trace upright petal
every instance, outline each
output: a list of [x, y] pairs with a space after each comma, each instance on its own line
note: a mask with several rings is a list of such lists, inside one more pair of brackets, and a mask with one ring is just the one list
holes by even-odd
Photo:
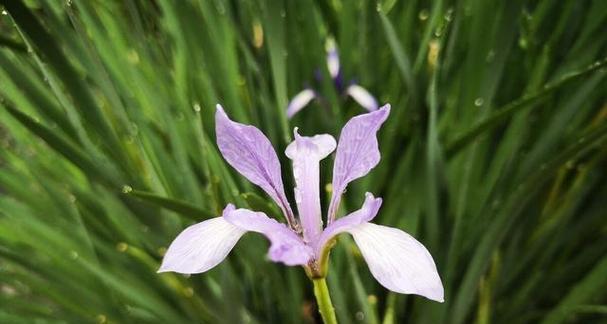
[[253, 183], [259, 186], [279, 205], [291, 226], [295, 227], [296, 223], [291, 208], [285, 195], [281, 174], [280, 163], [276, 154], [269, 140], [260, 130], [253, 126], [241, 124], [230, 120], [221, 106], [217, 104], [217, 109], [215, 117], [216, 121], [216, 133], [218, 146], [223, 156], [228, 163]]
[[291, 118], [298, 112], [311, 102], [316, 96], [315, 92], [311, 89], [304, 89], [293, 97], [293, 98], [289, 103], [287, 107], [287, 118]]
[[348, 183], [365, 175], [379, 163], [380, 155], [376, 134], [380, 127], [388, 117], [390, 110], [390, 105], [388, 104], [376, 111], [356, 116], [349, 120], [343, 128], [339, 139], [333, 172], [333, 192], [329, 208], [328, 221], [330, 224], [335, 218], [336, 214], [342, 195], [348, 184]]
[[[199, 273], [204, 272], [214, 267], [225, 259], [236, 243], [246, 231], [228, 222], [222, 217], [216, 217], [190, 226], [179, 234], [169, 247], [165, 255], [161, 266], [158, 272], [166, 272], [170, 271], [188, 274]], [[235, 209], [231, 204], [224, 211], [224, 215]]]
[[378, 109], [378, 104], [376, 100], [366, 89], [361, 86], [356, 84], [352, 84], [346, 89], [346, 93], [350, 96], [364, 108], [369, 111], [374, 111]]
[[290, 229], [275, 220], [268, 217], [263, 212], [255, 212], [245, 209], [238, 209], [230, 213], [224, 214], [225, 220], [231, 224], [245, 231], [251, 231], [263, 234], [270, 240], [271, 244], [269, 251], [269, 256], [272, 261], [281, 262], [289, 266], [298, 265], [306, 265], [313, 255], [312, 248], [306, 245], [298, 235]]
[[336, 79], [339, 74], [340, 68], [340, 64], [339, 57], [337, 49], [335, 42], [333, 38], [329, 38], [326, 42], [325, 47], [327, 54], [327, 67], [330, 74], [333, 79]]
[[353, 237], [376, 280], [388, 289], [400, 293], [420, 295], [432, 300], [440, 302], [444, 302], [444, 290], [434, 262], [432, 256], [422, 244], [410, 235], [398, 229], [369, 223], [364, 223], [349, 230]]
[[314, 242], [322, 229], [322, 222], [320, 202], [319, 181], [319, 162], [331, 153], [335, 149], [336, 145], [335, 139], [330, 135], [325, 134], [312, 137], [304, 137], [300, 136], [295, 127], [294, 134], [295, 140], [288, 146], [285, 152], [287, 156], [293, 161], [293, 171], [296, 184], [295, 195], [300, 220], [303, 230], [304, 240], [307, 242]]

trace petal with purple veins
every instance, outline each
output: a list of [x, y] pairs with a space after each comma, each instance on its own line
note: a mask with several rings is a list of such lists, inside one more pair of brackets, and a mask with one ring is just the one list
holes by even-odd
[[221, 106], [217, 104], [217, 109], [215, 117], [216, 121], [216, 129], [217, 143], [220, 151], [228, 163], [253, 183], [261, 187], [279, 206], [282, 210], [288, 221], [292, 226], [296, 226], [292, 210], [285, 195], [281, 174], [280, 163], [275, 151], [267, 137], [256, 127], [235, 122], [230, 120]]
[[368, 113], [356, 116], [349, 120], [343, 128], [341, 132], [337, 148], [332, 180], [333, 191], [328, 214], [328, 223], [330, 223], [335, 219], [337, 210], [343, 193], [347, 187], [348, 183], [365, 175], [379, 163], [380, 155], [376, 133], [387, 118], [390, 111], [390, 105], [388, 104], [378, 110]]
[[444, 302], [444, 289], [432, 256], [422, 244], [410, 235], [399, 229], [370, 223], [364, 223], [349, 230], [369, 267], [372, 274], [378, 282], [391, 291], [407, 294], [417, 294], [438, 302]]
[[270, 259], [275, 262], [281, 262], [290, 266], [307, 264], [313, 256], [312, 248], [305, 244], [297, 234], [283, 224], [275, 220], [268, 217], [263, 212], [256, 212], [245, 209], [238, 209], [224, 215], [224, 219], [231, 224], [245, 231], [251, 231], [263, 234], [271, 243], [269, 254]]
[[[223, 261], [246, 230], [233, 225], [225, 220], [224, 217], [215, 217], [193, 225], [188, 227], [178, 235], [170, 245], [163, 259], [162, 264], [158, 272], [175, 272], [189, 274], [205, 272]], [[226, 214], [234, 210], [233, 205], [228, 205], [223, 213]]]
[[295, 127], [294, 134], [295, 140], [288, 146], [285, 152], [287, 156], [293, 161], [293, 171], [296, 184], [295, 193], [295, 198], [297, 205], [305, 242], [314, 242], [322, 229], [322, 222], [320, 201], [319, 182], [320, 173], [319, 168], [320, 161], [329, 155], [335, 149], [336, 145], [335, 139], [330, 135], [324, 134], [311, 137], [300, 136]]

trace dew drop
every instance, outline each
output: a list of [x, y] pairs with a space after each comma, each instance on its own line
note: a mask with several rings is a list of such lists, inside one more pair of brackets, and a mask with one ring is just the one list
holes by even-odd
[[419, 12], [418, 17], [421, 21], [424, 21], [428, 19], [429, 15], [429, 14], [428, 10], [424, 9]]
[[132, 136], [134, 136], [138, 135], [139, 129], [137, 124], [133, 123], [131, 123], [129, 129], [130, 132]]
[[447, 21], [451, 21], [453, 17], [453, 8], [449, 8], [446, 13], [445, 12], [444, 19]]
[[378, 297], [372, 294], [371, 294], [369, 295], [368, 295], [367, 299], [369, 303], [369, 304], [373, 305], [377, 304], [378, 299], [376, 298]]
[[527, 49], [528, 45], [528, 41], [527, 38], [523, 37], [522, 37], [520, 38], [519, 39], [519, 47], [523, 49]]
[[6, 10], [2, 10], [2, 15], [8, 15], [8, 12]]
[[73, 250], [69, 252], [69, 257], [74, 260], [78, 258], [79, 256], [77, 252]]
[[201, 111], [201, 105], [198, 103], [194, 103], [193, 106], [193, 110], [198, 113], [199, 112]]
[[122, 192], [126, 194], [126, 193], [130, 193], [134, 190], [133, 189], [132, 187], [128, 185], [124, 185], [122, 189]]
[[116, 245], [116, 250], [120, 252], [126, 252], [128, 248], [128, 244], [124, 242], [121, 242]]
[[355, 313], [355, 318], [359, 321], [363, 321], [365, 318], [365, 316], [363, 312], [361, 311], [359, 311]]
[[137, 64], [141, 61], [140, 60], [138, 53], [134, 49], [130, 49], [127, 53], [127, 60], [132, 64]]
[[476, 99], [475, 98], [474, 105], [478, 107], [479, 107], [483, 105], [484, 101], [484, 99], [480, 97]]
[[107, 318], [104, 314], [100, 314], [96, 316], [96, 321], [98, 324], [102, 324], [107, 323]]
[[488, 63], [493, 61], [495, 56], [495, 52], [493, 49], [491, 50], [487, 53], [486, 60], [487, 64]]
[[183, 290], [183, 292], [184, 296], [189, 298], [193, 296], [194, 295], [194, 291], [192, 287], [188, 287]]

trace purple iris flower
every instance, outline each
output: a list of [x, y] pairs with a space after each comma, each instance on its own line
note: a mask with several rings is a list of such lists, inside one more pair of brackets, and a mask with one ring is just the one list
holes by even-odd
[[[352, 81], [348, 87], [344, 87], [342, 77], [340, 66], [339, 56], [335, 42], [332, 38], [329, 38], [326, 43], [327, 59], [327, 68], [335, 86], [338, 92], [345, 96], [346, 95], [351, 97], [364, 108], [369, 111], [373, 111], [377, 110], [379, 106], [377, 100], [364, 88]], [[295, 95], [289, 103], [287, 109], [287, 117], [291, 118], [298, 112], [310, 103], [314, 98], [320, 98], [320, 96], [317, 92], [310, 88], [306, 88]]]
[[[217, 104], [216, 119], [217, 146], [228, 163], [249, 180], [263, 189], [279, 206], [287, 220], [287, 224], [280, 223], [261, 212], [239, 209], [229, 203], [223, 211], [223, 215], [192, 225], [179, 234], [167, 250], [159, 272], [171, 271], [188, 274], [205, 272], [223, 261], [243, 234], [250, 231], [262, 234], [271, 242], [268, 255], [271, 260], [291, 266], [299, 265], [304, 267], [308, 275], [313, 278], [325, 278], [328, 254], [337, 235], [346, 232], [352, 235], [369, 267], [372, 274], [383, 286], [395, 292], [420, 295], [439, 302], [443, 301], [443, 287], [432, 257], [425, 247], [410, 235], [396, 228], [370, 223], [377, 214], [383, 200], [368, 193], [361, 208], [341, 218], [336, 218], [341, 197], [349, 183], [365, 175], [379, 163], [380, 155], [376, 133], [389, 115], [391, 105], [386, 105], [375, 111], [355, 116], [346, 123], [341, 132], [338, 144], [331, 135], [300, 136], [296, 127], [294, 131], [295, 140], [286, 147], [286, 156], [292, 160], [296, 186], [294, 192], [298, 213], [296, 217], [286, 197], [281, 176], [281, 166], [276, 153], [267, 137], [256, 127], [235, 122], [229, 119], [221, 106]], [[336, 149], [332, 183], [333, 189], [327, 216], [327, 226], [323, 226], [320, 199], [319, 166], [321, 160], [331, 154]]]

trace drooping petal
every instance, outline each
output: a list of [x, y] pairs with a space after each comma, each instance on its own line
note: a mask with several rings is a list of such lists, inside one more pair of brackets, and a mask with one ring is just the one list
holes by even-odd
[[349, 230], [358, 246], [374, 277], [387, 289], [400, 293], [420, 295], [432, 300], [440, 302], [444, 302], [444, 290], [433, 259], [427, 249], [418, 241], [410, 235], [399, 229], [370, 223], [364, 223]]
[[229, 119], [221, 105], [217, 105], [217, 109], [215, 117], [216, 121], [216, 129], [217, 143], [220, 151], [228, 163], [253, 183], [259, 186], [279, 205], [290, 224], [295, 227], [295, 221], [292, 210], [285, 195], [281, 174], [280, 163], [275, 151], [267, 137], [256, 127], [235, 122]]
[[287, 147], [285, 153], [293, 162], [293, 171], [296, 184], [295, 193], [295, 198], [297, 205], [301, 224], [303, 229], [304, 239], [307, 242], [314, 242], [322, 229], [322, 222], [320, 202], [319, 181], [319, 162], [330, 154], [336, 148], [336, 140], [330, 135], [324, 134], [311, 137], [306, 137], [300, 136], [295, 127], [294, 134], [295, 140]]
[[380, 206], [381, 208], [382, 199], [373, 197], [373, 194], [367, 192], [365, 195], [365, 201], [360, 209], [345, 216], [335, 221], [327, 226], [320, 236], [315, 246], [315, 252], [317, 257], [320, 257], [322, 250], [327, 242], [336, 236], [344, 232], [346, 232], [359, 225], [371, 221], [377, 214]]
[[313, 251], [311, 247], [307, 246], [297, 234], [283, 224], [275, 220], [268, 217], [263, 212], [256, 212], [245, 209], [238, 209], [224, 215], [225, 220], [234, 226], [246, 231], [251, 231], [263, 234], [270, 240], [271, 244], [269, 251], [269, 256], [272, 261], [277, 262], [281, 262], [289, 266], [298, 265], [306, 265], [313, 255]]
[[316, 96], [315, 92], [310, 89], [304, 89], [293, 97], [289, 103], [287, 107], [287, 117], [290, 119], [298, 112], [311, 102]]
[[369, 93], [366, 89], [361, 86], [356, 84], [352, 84], [346, 89], [346, 93], [350, 96], [364, 108], [369, 111], [374, 111], [378, 109], [378, 103], [374, 96]]
[[[214, 267], [226, 258], [229, 253], [237, 242], [246, 231], [228, 222], [222, 217], [215, 217], [190, 226], [180, 233], [170, 245], [165, 255], [161, 266], [158, 272], [166, 272], [170, 271], [187, 274], [199, 273], [204, 272]], [[234, 210], [233, 205], [228, 205], [223, 213], [226, 214]]]
[[335, 218], [336, 214], [342, 195], [348, 184], [348, 183], [365, 175], [379, 163], [380, 155], [376, 134], [380, 127], [388, 117], [391, 105], [387, 104], [376, 111], [356, 116], [349, 120], [343, 128], [339, 140], [337, 148], [332, 180], [333, 190], [328, 216], [330, 224]]
[[339, 74], [340, 69], [340, 65], [339, 56], [336, 45], [334, 39], [330, 38], [326, 42], [325, 47], [327, 54], [327, 66], [329, 73], [333, 79], [336, 79]]
[[382, 203], [382, 198], [375, 198], [372, 194], [367, 192], [365, 196], [365, 200], [362, 207], [358, 210], [338, 219], [326, 227], [319, 238], [315, 247], [316, 251], [315, 252], [317, 256], [320, 256], [322, 250], [327, 242], [338, 234], [349, 231], [351, 229], [357, 226], [370, 221], [376, 216]]

